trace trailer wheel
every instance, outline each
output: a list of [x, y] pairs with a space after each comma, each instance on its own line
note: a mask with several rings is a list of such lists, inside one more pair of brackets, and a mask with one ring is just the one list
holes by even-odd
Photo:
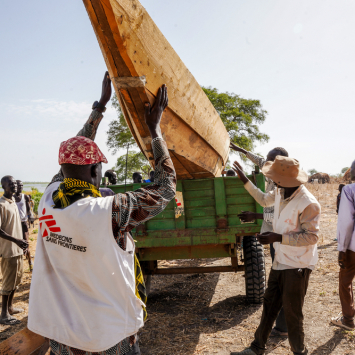
[[258, 241], [256, 237], [253, 236], [243, 237], [244, 264], [245, 266], [245, 281], [246, 295], [248, 302], [255, 304], [259, 304], [263, 302], [263, 298], [265, 291], [266, 283], [265, 260], [263, 247]]

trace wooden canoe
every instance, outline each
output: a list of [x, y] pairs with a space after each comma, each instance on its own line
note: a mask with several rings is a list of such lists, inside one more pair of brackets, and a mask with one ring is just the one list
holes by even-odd
[[48, 349], [48, 341], [45, 341], [45, 338], [39, 335], [32, 332], [26, 327], [9, 338], [0, 343], [0, 355], [45, 355], [43, 354], [49, 355], [50, 353]]
[[217, 112], [193, 76], [189, 71], [138, 0], [83, 0], [95, 32], [126, 120], [133, 135], [141, 150], [153, 166], [154, 163], [149, 132], [144, 120], [144, 103], [149, 100], [152, 104], [159, 88], [163, 83], [168, 86], [169, 106], [164, 112], [161, 125], [163, 134], [171, 154], [178, 178], [183, 179], [205, 178], [219, 176], [228, 159], [229, 149], [229, 136]]

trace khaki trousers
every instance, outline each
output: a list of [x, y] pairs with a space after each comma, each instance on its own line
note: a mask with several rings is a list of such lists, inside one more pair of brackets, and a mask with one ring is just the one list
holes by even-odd
[[2, 258], [1, 261], [2, 285], [1, 291], [1, 295], [10, 295], [12, 291], [14, 291], [21, 282], [23, 274], [23, 255], [13, 257], [9, 258]]

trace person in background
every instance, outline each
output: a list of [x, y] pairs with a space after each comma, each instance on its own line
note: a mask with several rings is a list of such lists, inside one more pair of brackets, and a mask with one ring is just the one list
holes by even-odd
[[[30, 205], [30, 200], [29, 196], [22, 193], [23, 189], [23, 184], [21, 180], [17, 180], [17, 191], [14, 196], [19, 212], [21, 220], [22, 231], [23, 235], [23, 239], [29, 242], [29, 233], [28, 214], [29, 216], [31, 210]], [[28, 249], [24, 251], [24, 256], [28, 259], [29, 265], [30, 270], [32, 270], [32, 262], [30, 253], [30, 249], [28, 247]]]
[[229, 169], [226, 174], [227, 177], [231, 177], [236, 176], [236, 173], [233, 171], [235, 170]]
[[[238, 217], [244, 222], [249, 222], [253, 221], [257, 219], [263, 219], [263, 221], [260, 233], [270, 232], [274, 231], [273, 230], [274, 206], [269, 206], [264, 208], [263, 213], [259, 213], [244, 211]], [[247, 158], [251, 161], [261, 169], [263, 168], [266, 162], [273, 162], [277, 156], [283, 156], [288, 157], [288, 152], [283, 148], [277, 147], [268, 152], [266, 159], [245, 150], [246, 149], [241, 148], [233, 143], [229, 146], [235, 151], [245, 154]], [[276, 320], [276, 323], [270, 335], [272, 337], [276, 336], [287, 337], [288, 335], [286, 321], [283, 308], [282, 308]], [[266, 178], [266, 193], [270, 192], [275, 190], [276, 186], [274, 182], [268, 178]], [[275, 256], [275, 251], [272, 243], [270, 245], [270, 252], [273, 263]]]
[[133, 180], [133, 183], [142, 183], [142, 174], [139, 172], [134, 172], [132, 176]]
[[339, 185], [338, 189], [339, 193], [337, 196], [337, 206], [336, 210], [337, 214], [339, 213], [339, 209], [341, 197], [342, 189], [347, 185], [343, 184], [339, 184]]
[[92, 125], [93, 129], [84, 128], [78, 135], [61, 143], [58, 158], [61, 169], [48, 186], [40, 202], [39, 215], [42, 220], [51, 218], [51, 224], [47, 227], [43, 224], [37, 240], [36, 262], [31, 285], [28, 324], [30, 330], [47, 338], [53, 355], [77, 354], [124, 355], [140, 355], [136, 332], [143, 326], [146, 315], [145, 304], [147, 297], [142, 273], [135, 251], [135, 244], [129, 232], [135, 227], [159, 214], [175, 196], [176, 186], [176, 175], [166, 144], [163, 140], [160, 125], [162, 114], [168, 103], [167, 89], [165, 85], [159, 88], [154, 105], [151, 109], [149, 102], [145, 104], [145, 121], [152, 138], [152, 146], [156, 167], [156, 184], [130, 192], [102, 198], [98, 189], [102, 175], [102, 162], [107, 163], [107, 160], [93, 140], [107, 103], [111, 96], [111, 81], [106, 71], [103, 82], [101, 99], [94, 107], [87, 124]]
[[146, 180], [143, 180], [144, 183], [150, 183], [154, 182], [154, 177], [155, 173], [154, 171], [150, 171], [150, 175], [149, 173], [150, 178]]
[[262, 173], [277, 184], [277, 188], [265, 194], [248, 180], [240, 165], [235, 161], [234, 167], [245, 188], [256, 201], [263, 207], [274, 206], [273, 228], [271, 232], [260, 233], [256, 236], [261, 244], [274, 243], [275, 253], [274, 261], [269, 275], [267, 288], [264, 295], [263, 310], [259, 326], [256, 330], [254, 340], [250, 347], [240, 352], [232, 352], [231, 355], [260, 355], [266, 352], [266, 344], [272, 330], [273, 324], [283, 306], [288, 331], [288, 337], [292, 352], [296, 355], [302, 355], [308, 353], [304, 340], [303, 313], [303, 307], [310, 275], [318, 260], [317, 245], [321, 212], [320, 204], [304, 185], [308, 180], [307, 173], [300, 169], [298, 160], [278, 155], [275, 160], [266, 162], [262, 169]]
[[35, 215], [34, 212], [34, 207], [35, 205], [34, 200], [33, 200], [31, 195], [28, 195], [30, 200], [29, 202], [30, 208], [30, 212], [28, 216], [29, 227], [31, 227], [31, 223], [34, 228]]
[[[347, 330], [355, 330], [355, 310], [353, 290], [352, 284], [355, 276], [355, 198], [355, 183], [346, 185], [342, 189], [338, 215], [337, 230], [338, 252], [339, 250], [338, 261], [340, 267], [339, 278], [339, 294], [342, 310], [342, 314], [336, 317], [331, 319], [331, 323]], [[350, 176], [352, 181], [355, 181], [355, 161], [351, 164]]]
[[23, 312], [23, 310], [18, 308], [13, 308], [13, 300], [15, 292], [22, 279], [23, 271], [23, 250], [28, 250], [28, 242], [23, 239], [22, 232], [21, 220], [18, 209], [13, 196], [17, 191], [17, 181], [11, 176], [7, 175], [1, 179], [1, 183], [4, 193], [0, 200], [0, 251], [1, 261], [2, 285], [1, 291], [2, 299], [2, 307], [0, 320], [0, 324], [7, 325], [15, 325], [21, 322], [11, 315]]
[[109, 185], [116, 185], [118, 180], [116, 172], [112, 169], [110, 169], [105, 172], [104, 177], [107, 177], [109, 181]]

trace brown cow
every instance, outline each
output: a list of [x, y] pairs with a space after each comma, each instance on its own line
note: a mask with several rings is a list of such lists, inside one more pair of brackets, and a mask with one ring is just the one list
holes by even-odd
[[328, 174], [324, 173], [315, 173], [317, 174], [313, 174], [310, 178], [309, 176], [308, 182], [312, 182], [314, 180], [318, 180], [318, 183], [322, 184], [326, 183], [330, 183], [330, 178]]
[[350, 172], [351, 168], [347, 168], [349, 169], [344, 173], [343, 180], [345, 182], [351, 183], [351, 177]]

